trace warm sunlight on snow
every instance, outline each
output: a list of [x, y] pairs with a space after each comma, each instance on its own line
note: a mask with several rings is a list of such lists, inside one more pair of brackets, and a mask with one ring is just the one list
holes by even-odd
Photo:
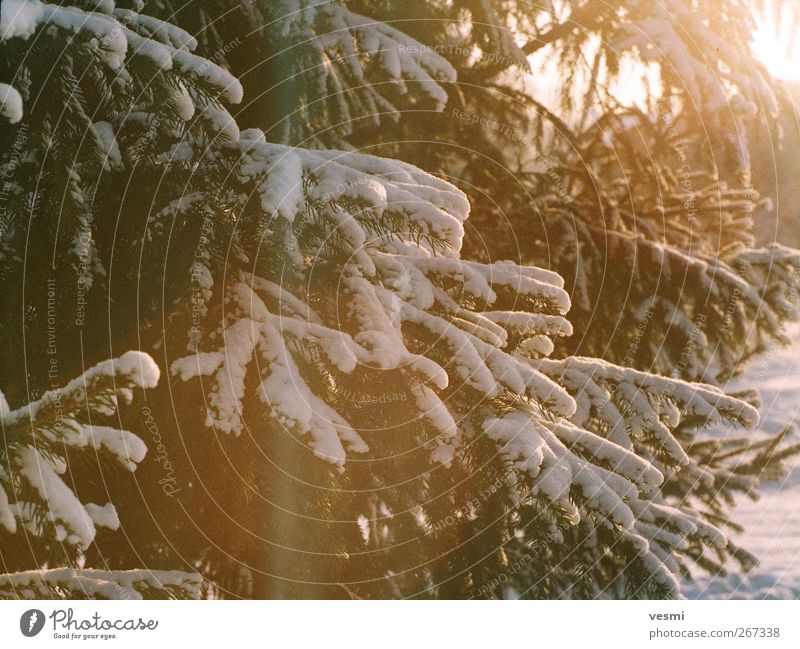
[[[789, 15], [783, 15], [776, 19], [771, 6], [755, 35], [753, 46], [754, 51], [758, 59], [762, 61], [770, 72], [777, 78], [784, 81], [800, 81], [800, 41], [796, 35], [796, 24], [791, 20]], [[787, 9], [783, 14], [789, 14]]]

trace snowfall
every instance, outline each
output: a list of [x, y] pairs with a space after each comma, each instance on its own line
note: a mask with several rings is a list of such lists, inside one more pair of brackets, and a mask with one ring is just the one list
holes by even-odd
[[[794, 459], [791, 470], [783, 480], [766, 485], [757, 501], [742, 499], [734, 515], [746, 530], [735, 539], [759, 559], [760, 564], [747, 575], [732, 566], [729, 575], [708, 577], [684, 584], [683, 594], [691, 599], [795, 599], [800, 597], [800, 459]], [[733, 387], [756, 387], [762, 398], [761, 426], [764, 430], [774, 432], [781, 430], [790, 421], [800, 429], [800, 330], [795, 329], [792, 335], [793, 345], [778, 349], [762, 358], [754, 360]], [[791, 440], [796, 443], [800, 437], [796, 431]]]

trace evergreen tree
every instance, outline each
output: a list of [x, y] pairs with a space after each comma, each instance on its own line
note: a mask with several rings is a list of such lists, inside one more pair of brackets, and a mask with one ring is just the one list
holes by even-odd
[[[1, 268], [7, 286], [0, 335], [7, 360], [0, 378], [10, 405], [2, 409], [6, 452], [0, 459], [6, 501], [2, 535], [31, 533], [40, 541], [18, 554], [14, 539], [3, 535], [0, 595], [117, 596], [115, 592], [179, 596], [206, 595], [234, 597], [666, 597], [679, 595], [679, 579], [697, 568], [718, 571], [729, 556], [751, 561], [723, 532], [732, 495], [779, 473], [789, 453], [782, 436], [756, 444], [705, 435], [708, 426], [757, 425], [754, 406], [713, 386], [779, 334], [800, 253], [785, 248], [755, 249], [736, 229], [756, 196], [748, 185], [746, 148], [725, 134], [729, 92], [742, 97], [735, 127], [744, 127], [753, 96], [766, 102], [770, 84], [732, 76], [714, 86], [714, 75], [731, 67], [739, 53], [726, 46], [712, 72], [699, 47], [676, 49], [675, 39], [709, 38], [733, 31], [746, 43], [749, 4], [712, 2], [713, 29], [688, 11], [706, 6], [686, 0], [668, 16], [659, 3], [562, 2], [543, 10], [521, 2], [186, 2], [45, 4], [34, 0], [3, 0], [0, 18], [3, 198]], [[620, 107], [598, 90], [615, 77], [621, 50], [655, 62], [672, 122]], [[527, 55], [552, 48], [568, 81], [561, 116], [526, 91]], [[698, 157], [689, 190], [675, 166], [698, 111], [713, 108], [715, 139]], [[631, 295], [598, 284], [611, 260], [638, 282]], [[118, 412], [118, 427], [97, 427], [93, 418], [114, 415], [107, 403], [129, 402], [134, 387], [149, 390]], [[138, 467], [133, 477], [100, 462], [103, 449]], [[710, 161], [723, 150], [734, 161], [728, 186]], [[596, 53], [584, 93], [576, 67], [588, 48]], [[112, 506], [90, 505], [74, 494], [96, 493], [102, 484]], [[719, 331], [720, 346], [708, 351], [698, 319]], [[58, 376], [74, 376], [98, 361], [102, 365], [60, 390]], [[686, 223], [687, 192], [695, 201], [699, 224]], [[64, 394], [66, 420], [47, 418]], [[107, 361], [132, 347], [147, 352]], [[51, 539], [74, 541], [68, 553]], [[53, 499], [46, 478], [64, 498]]]
[[[32, 566], [39, 568], [0, 575], [0, 594], [5, 598], [95, 598], [190, 597], [199, 593], [201, 578], [200, 574], [144, 570], [110, 571], [77, 568], [98, 534], [120, 530], [120, 521], [113, 503], [102, 505], [83, 502], [86, 497], [104, 497], [102, 475], [98, 478], [90, 467], [109, 467], [115, 463], [132, 472], [145, 456], [148, 448], [135, 434], [100, 423], [116, 415], [118, 406], [134, 397], [134, 390], [156, 387], [160, 370], [151, 358], [139, 352], [129, 352], [120, 358], [98, 364], [64, 386], [45, 392], [41, 398], [12, 411], [0, 392], [0, 423], [5, 441], [0, 461], [0, 533], [3, 540], [3, 566], [6, 571]], [[41, 570], [42, 564], [60, 564], [67, 567]]]

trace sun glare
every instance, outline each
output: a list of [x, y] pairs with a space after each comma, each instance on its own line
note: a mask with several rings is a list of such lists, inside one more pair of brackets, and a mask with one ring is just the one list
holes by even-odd
[[755, 35], [754, 44], [754, 51], [756, 56], [776, 78], [785, 81], [800, 81], [800, 43], [795, 30], [795, 24], [788, 15], [781, 16], [777, 18], [770, 8]]

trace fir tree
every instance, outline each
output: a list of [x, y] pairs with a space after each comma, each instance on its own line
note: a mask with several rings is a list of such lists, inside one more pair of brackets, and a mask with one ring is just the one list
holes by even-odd
[[[77, 8], [26, 0], [4, 1], [0, 15], [3, 185], [2, 274], [9, 288], [0, 333], [7, 360], [1, 377], [11, 407], [4, 407], [3, 482], [29, 491], [6, 491], [5, 534], [34, 526], [41, 543], [20, 559], [3, 539], [0, 594], [73, 594], [87, 583], [86, 596], [199, 594], [197, 571], [205, 595], [235, 597], [666, 597], [679, 595], [679, 580], [695, 569], [718, 569], [729, 556], [750, 560], [725, 538], [726, 510], [735, 491], [751, 491], [792, 452], [781, 438], [750, 444], [703, 435], [707, 426], [756, 426], [755, 407], [713, 385], [779, 334], [799, 253], [779, 247], [757, 251], [735, 231], [749, 200], [744, 148], [724, 136], [728, 92], [739, 92], [743, 120], [753, 98], [769, 98], [768, 80], [729, 78], [720, 89], [697, 47], [674, 51], [677, 34], [720, 38], [692, 17], [688, 0], [669, 17], [657, 3], [564, 2], [542, 11], [514, 2], [397, 3], [227, 2], [79, 3]], [[722, 135], [698, 161], [696, 210], [705, 220], [693, 230], [682, 211], [687, 191], [673, 171], [682, 139], [650, 116], [623, 110], [598, 91], [618, 71], [620, 49], [676, 65], [677, 76], [663, 66], [663, 100], [685, 130], [692, 122], [691, 101], [717, 110], [714, 132]], [[40, 443], [97, 449], [101, 439], [129, 440], [135, 480], [66, 452], [38, 462], [74, 506], [64, 515], [29, 467]], [[164, 378], [144, 353], [83, 375], [112, 383], [76, 394], [68, 424], [56, 426], [34, 416], [55, 399], [51, 357], [57, 357], [57, 376], [72, 376], [131, 347], [153, 355]], [[563, 116], [528, 94], [517, 77], [530, 73], [527, 55], [552, 47], [573, 87], [564, 92]], [[593, 282], [610, 257], [641, 279], [634, 297], [590, 320], [585, 311], [607, 295]], [[703, 341], [695, 323], [700, 316], [726, 333], [715, 351], [697, 343], [680, 364], [651, 345], [670, 335], [669, 350]], [[58, 475], [68, 469], [77, 481], [103, 482], [114, 509], [83, 503]], [[149, 388], [144, 406], [121, 408], [118, 427], [97, 429], [91, 418], [113, 414], [103, 400], [129, 400], [131, 387]], [[723, 31], [745, 27], [747, 4], [713, 3]], [[732, 150], [734, 188], [726, 185], [706, 159], [719, 149]], [[574, 69], [587, 48], [597, 50], [586, 94]], [[505, 222], [524, 226], [523, 249], [509, 253]], [[628, 353], [646, 312], [654, 327], [634, 357]], [[101, 522], [119, 524], [126, 537], [90, 533]], [[419, 140], [462, 142], [467, 134], [474, 149], [419, 144]], [[64, 556], [47, 535], [75, 540], [75, 551]], [[578, 95], [597, 112], [589, 124], [572, 102]], [[473, 115], [490, 119], [504, 130], [475, 129]], [[649, 43], [633, 37], [634, 25], [651, 27]], [[716, 71], [729, 68], [737, 53], [726, 48]], [[486, 255], [478, 247], [480, 233], [494, 240]], [[667, 292], [652, 288], [667, 267]], [[620, 330], [609, 354], [602, 337]], [[129, 374], [133, 357], [150, 372]], [[516, 149], [498, 138], [516, 131]], [[630, 158], [608, 164], [620, 147]], [[653, 148], [662, 156], [655, 164], [644, 159]], [[566, 316], [577, 308], [578, 332]], [[615, 243], [598, 246], [603, 232]]]

